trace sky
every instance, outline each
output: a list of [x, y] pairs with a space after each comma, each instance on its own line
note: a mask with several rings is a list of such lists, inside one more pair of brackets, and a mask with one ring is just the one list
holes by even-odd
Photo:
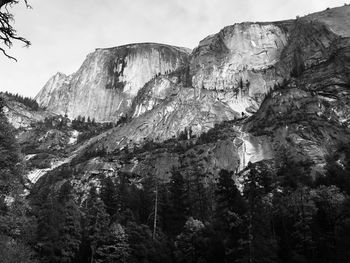
[[186, 47], [193, 49], [198, 45], [199, 41], [211, 34], [216, 33], [225, 26], [240, 22], [273, 21], [289, 19], [324, 10], [328, 7], [334, 7], [344, 5], [347, 0], [182, 0], [28, 0], [33, 9], [26, 9], [24, 4], [15, 5], [9, 10], [15, 15], [15, 27], [19, 35], [24, 37], [31, 41], [32, 45], [27, 49], [21, 44], [15, 44], [7, 53], [17, 58], [18, 62], [11, 60], [0, 54], [0, 91], [7, 91], [34, 98], [51, 76], [58, 72], [71, 74], [77, 71], [87, 55], [97, 48], [110, 47], [131, 43], [146, 42], [154, 42]]

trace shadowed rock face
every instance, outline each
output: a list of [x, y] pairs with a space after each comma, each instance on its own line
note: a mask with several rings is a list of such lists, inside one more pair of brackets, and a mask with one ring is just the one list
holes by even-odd
[[94, 118], [98, 121], [115, 121], [119, 119], [121, 115], [126, 114], [132, 104], [132, 100], [140, 89], [151, 79], [157, 74], [165, 74], [187, 64], [188, 50], [181, 48], [158, 44], [135, 44], [106, 49], [98, 49], [94, 52], [88, 55], [83, 64], [77, 72], [69, 76], [59, 73], [52, 77], [36, 97], [36, 99], [40, 105], [56, 113], [69, 115], [68, 117], [74, 118], [79, 115]]

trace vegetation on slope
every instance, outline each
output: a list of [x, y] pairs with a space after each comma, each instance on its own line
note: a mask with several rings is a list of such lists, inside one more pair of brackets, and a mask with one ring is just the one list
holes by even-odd
[[20, 103], [21, 103], [26, 106], [30, 109], [34, 111], [37, 111], [41, 109], [38, 103], [33, 99], [28, 97], [22, 96], [18, 94], [13, 94], [9, 92], [4, 92], [6, 93], [0, 93], [5, 95], [5, 97], [10, 98], [8, 99], [16, 101]]
[[0, 249], [1, 261], [6, 263], [15, 262], [24, 262], [22, 263], [36, 262], [33, 242], [35, 238], [36, 222], [36, 218], [31, 215], [28, 201], [24, 197], [24, 188], [25, 180], [22, 173], [23, 169], [23, 165], [20, 153], [20, 148], [14, 136], [14, 130], [8, 122], [2, 111], [3, 105], [2, 99], [0, 99]]
[[[38, 216], [39, 231], [48, 230], [40, 233], [38, 243], [41, 247], [39, 253], [42, 262], [59, 262], [64, 258], [69, 262], [108, 262], [113, 259], [119, 262], [214, 262], [295, 262], [345, 262], [348, 255], [348, 235], [350, 180], [347, 160], [350, 150], [349, 144], [341, 148], [337, 155], [329, 157], [325, 175], [317, 175], [313, 181], [310, 172], [310, 162], [295, 162], [288, 158], [288, 151], [282, 151], [276, 162], [263, 162], [251, 164], [239, 174], [235, 175], [222, 169], [216, 182], [207, 180], [209, 176], [195, 169], [172, 169], [170, 181], [165, 182], [151, 173], [143, 178], [134, 174], [119, 173], [112, 177], [102, 173], [98, 185], [91, 182], [87, 195], [77, 199], [74, 194], [74, 182], [71, 178], [78, 175], [79, 171], [68, 167], [52, 172], [37, 185], [32, 197], [34, 212]], [[344, 155], [343, 161], [337, 161], [340, 155]], [[64, 234], [71, 226], [74, 231]], [[56, 191], [49, 190], [55, 185]], [[238, 190], [236, 181], [240, 182]]]

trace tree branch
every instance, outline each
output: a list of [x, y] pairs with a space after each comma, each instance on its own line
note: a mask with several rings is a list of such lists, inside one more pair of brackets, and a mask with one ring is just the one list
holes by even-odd
[[[0, 0], [0, 8], [5, 7], [5, 11], [0, 11], [0, 45], [3, 44], [9, 48], [9, 49], [13, 46], [13, 41], [17, 41], [21, 42], [25, 44], [25, 46], [28, 46], [32, 43], [26, 39], [22, 37], [18, 36], [16, 31], [13, 27], [12, 24], [14, 20], [13, 15], [6, 9], [7, 5], [17, 4], [21, 1], [25, 1], [24, 2], [27, 8], [30, 8], [26, 0]], [[4, 48], [0, 47], [0, 51], [7, 57], [16, 61], [18, 61], [13, 57], [9, 55], [8, 55]]]
[[12, 59], [16, 61], [17, 63], [17, 59], [7, 54], [5, 50], [4, 49], [0, 47], [0, 51], [7, 57], [10, 59]]
[[12, 0], [0, 0], [0, 10], [1, 8], [1, 7], [12, 2], [15, 2]]

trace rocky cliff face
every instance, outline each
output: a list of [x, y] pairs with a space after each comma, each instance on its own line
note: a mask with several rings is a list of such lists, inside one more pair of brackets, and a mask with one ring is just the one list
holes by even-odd
[[214, 127], [214, 123], [240, 118], [243, 114], [248, 115], [253, 113], [257, 110], [265, 95], [273, 86], [282, 81], [285, 77], [278, 73], [276, 69], [282, 53], [287, 43], [288, 31], [291, 27], [291, 20], [286, 22], [261, 24], [262, 23], [246, 23], [230, 26], [224, 29], [217, 34], [204, 39], [192, 53], [188, 65], [168, 74], [156, 77], [150, 81], [139, 91], [132, 104], [130, 115], [134, 118], [125, 128], [119, 129], [114, 132], [113, 142], [108, 148], [118, 147], [119, 142], [140, 142], [145, 138], [161, 141], [178, 135], [186, 127], [190, 127], [194, 134], [198, 135]]
[[283, 23], [244, 23], [226, 27], [217, 34], [208, 37], [201, 41], [198, 47], [193, 51], [191, 59], [191, 73], [193, 77], [192, 81], [193, 85], [197, 89], [199, 94], [203, 90], [208, 90], [215, 91], [222, 94], [219, 98], [229, 104], [232, 109], [238, 112], [251, 113], [256, 111], [266, 93], [285, 77], [281, 76], [276, 73], [275, 66], [280, 59], [281, 54], [287, 42], [288, 36], [288, 32], [291, 22], [287, 21]]
[[315, 171], [322, 170], [328, 156], [335, 153], [340, 146], [348, 143], [350, 138], [349, 127], [350, 114], [349, 107], [349, 99], [350, 77], [348, 73], [350, 69], [350, 46], [349, 29], [344, 29], [349, 22], [350, 6], [333, 9], [298, 19], [293, 26], [288, 43], [283, 51], [283, 55], [277, 66], [278, 70], [290, 78], [282, 86], [269, 94], [260, 108], [243, 126], [243, 130], [256, 136], [265, 135], [272, 139], [275, 156], [288, 152], [288, 156], [296, 161], [307, 160], [313, 164]]
[[[142, 143], [145, 138], [160, 141], [177, 136], [186, 127], [190, 127], [194, 134], [199, 135], [214, 127], [215, 123], [240, 118], [243, 111], [254, 115], [242, 126], [235, 127], [237, 135], [233, 140], [241, 145], [236, 149], [240, 158], [240, 170], [249, 162], [272, 158], [280, 150], [277, 146], [284, 140], [289, 126], [283, 124], [288, 120], [302, 126], [303, 119], [315, 115], [326, 120], [336, 119], [339, 126], [348, 122], [348, 98], [349, 74], [349, 41], [347, 35], [340, 31], [336, 31], [322, 19], [330, 14], [326, 12], [291, 21], [263, 24], [244, 23], [226, 28], [216, 35], [211, 36], [201, 42], [198, 48], [194, 50], [191, 56], [189, 72], [185, 70], [176, 74], [157, 77], [142, 88], [133, 104], [132, 110], [134, 118], [130, 123], [115, 129], [106, 137], [105, 141], [99, 143], [99, 147], [106, 147], [112, 151], [131, 143]], [[324, 163], [327, 147], [321, 146], [322, 140], [315, 135], [310, 135], [312, 139], [307, 143], [297, 139], [300, 135], [292, 137], [296, 139], [295, 144], [301, 143], [302, 155], [306, 155], [317, 164]], [[349, 6], [337, 11], [339, 24], [345, 20], [350, 10]], [[328, 139], [330, 148], [339, 142], [340, 137]], [[265, 100], [265, 107], [259, 107], [267, 93], [271, 93]], [[307, 127], [312, 130], [321, 119]], [[327, 128], [320, 133], [333, 133]], [[289, 147], [293, 140], [288, 139], [286, 143]], [[273, 114], [273, 105], [277, 108]], [[259, 115], [261, 120], [257, 121]]]
[[[69, 77], [59, 74], [49, 81], [37, 98], [43, 106], [47, 105], [57, 112], [66, 113], [70, 116], [84, 115], [107, 121], [116, 120], [122, 113], [132, 117], [128, 122], [100, 135], [98, 139], [90, 140], [84, 148], [92, 152], [102, 148], [109, 153], [115, 153], [128, 146], [132, 148], [153, 141], [160, 143], [179, 136], [187, 128], [187, 137], [198, 136], [209, 131], [223, 132], [215, 126], [224, 121], [231, 123], [228, 133], [213, 145], [208, 145], [202, 149], [209, 154], [200, 154], [207, 164], [210, 174], [216, 169], [242, 170], [248, 163], [275, 158], [285, 149], [294, 153], [296, 159], [309, 159], [317, 169], [322, 169], [328, 154], [336, 149], [339, 144], [348, 142], [350, 137], [347, 131], [350, 113], [349, 103], [350, 63], [349, 21], [350, 7], [345, 6], [289, 21], [268, 23], [245, 23], [232, 25], [202, 40], [190, 55], [181, 49], [161, 46], [171, 53], [161, 56], [168, 66], [156, 67], [156, 57], [150, 56], [130, 55], [140, 53], [145, 45], [136, 45], [97, 51], [90, 55], [78, 72]], [[166, 150], [159, 157], [175, 166], [186, 156]], [[136, 163], [129, 160], [132, 164], [121, 169], [142, 171], [146, 161], [156, 153], [150, 151], [150, 157], [141, 156]], [[228, 153], [233, 159], [228, 161], [223, 151]], [[128, 53], [125, 60], [119, 59]]]
[[155, 75], [173, 71], [187, 64], [188, 56], [188, 50], [171, 46], [156, 44], [134, 44], [114, 48], [102, 49], [98, 49], [94, 52], [88, 55], [83, 64], [77, 72], [69, 76], [59, 73], [52, 77], [36, 97], [36, 99], [40, 105], [58, 114], [66, 114], [73, 119], [79, 115], [94, 118], [98, 121], [115, 121], [127, 113], [138, 90], [142, 88], [146, 82], [152, 79]]
[[7, 118], [10, 124], [16, 129], [21, 128], [29, 128], [31, 124], [38, 122], [44, 121], [44, 119], [52, 117], [56, 115], [51, 112], [47, 111], [43, 109], [34, 109], [20, 102], [12, 97], [7, 95], [4, 93], [0, 93], [0, 99], [3, 100], [4, 105], [2, 110], [4, 114]]
[[[178, 90], [184, 87], [191, 87], [195, 88], [194, 98], [199, 101], [209, 94], [213, 99], [229, 105], [232, 110], [240, 114], [245, 113], [251, 113], [257, 110], [264, 96], [282, 77], [276, 74], [275, 65], [279, 60], [282, 51], [287, 42], [289, 21], [282, 23], [244, 23], [227, 27], [217, 34], [208, 37], [200, 42], [199, 46], [194, 50], [189, 58], [188, 50], [180, 48], [156, 44], [140, 44], [130, 45], [108, 49], [99, 49], [89, 55], [79, 70], [74, 74], [69, 76], [59, 73], [52, 77], [36, 97], [41, 106], [60, 114], [66, 114], [70, 117], [89, 116], [99, 121], [115, 121], [121, 116], [129, 113], [131, 104], [134, 104], [132, 116], [135, 117], [153, 108], [159, 101], [160, 97], [166, 98], [170, 87]], [[153, 84], [153, 97], [141, 98], [145, 93], [144, 89], [149, 90]], [[136, 95], [139, 100], [133, 102]], [[136, 104], [142, 99], [141, 105]], [[162, 75], [157, 80], [156, 75]], [[166, 82], [165, 77], [171, 82]]]

